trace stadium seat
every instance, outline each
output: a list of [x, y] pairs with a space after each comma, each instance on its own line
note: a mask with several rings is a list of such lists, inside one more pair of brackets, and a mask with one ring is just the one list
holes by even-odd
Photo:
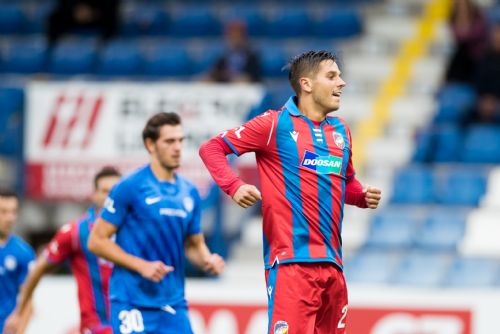
[[7, 47], [3, 58], [2, 67], [2, 71], [9, 73], [22, 73], [26, 74], [42, 72], [46, 69], [47, 59], [47, 49], [45, 41], [39, 38], [23, 38], [18, 40], [13, 40]]
[[281, 38], [301, 36], [308, 36], [310, 33], [311, 22], [307, 11], [305, 7], [298, 6], [295, 8], [280, 8], [272, 12], [267, 19], [266, 30], [266, 37]]
[[224, 51], [224, 47], [220, 40], [213, 41], [208, 39], [206, 41], [193, 43], [188, 46], [189, 57], [192, 61], [193, 66], [192, 71], [193, 74], [199, 74], [204, 73], [210, 69], [221, 55]]
[[432, 161], [442, 163], [446, 162], [455, 162], [460, 160], [460, 152], [462, 148], [463, 134], [460, 128], [456, 125], [447, 124], [440, 126], [436, 127], [434, 139], [435, 141], [433, 158]]
[[398, 263], [399, 257], [395, 254], [389, 252], [379, 251], [372, 251], [368, 252], [360, 252], [355, 254], [353, 258], [349, 260], [345, 266], [346, 277], [349, 282], [358, 283], [383, 284], [388, 283], [394, 275], [394, 271]]
[[465, 288], [480, 287], [490, 287], [494, 285], [500, 272], [499, 269], [498, 261], [493, 259], [481, 258], [457, 258], [452, 265], [446, 279], [447, 286]]
[[431, 168], [416, 165], [397, 170], [394, 180], [394, 188], [392, 202], [396, 204], [428, 204], [432, 203], [434, 199], [432, 190], [433, 188], [433, 176]]
[[223, 24], [225, 25], [230, 22], [235, 21], [240, 21], [245, 23], [247, 31], [250, 36], [263, 36], [265, 33], [265, 19], [261, 12], [256, 6], [247, 4], [235, 4], [222, 12], [221, 19]]
[[192, 64], [185, 47], [168, 44], [156, 44], [146, 53], [145, 57], [144, 72], [146, 75], [161, 76], [185, 76], [191, 74], [192, 68]]
[[438, 109], [434, 121], [437, 123], [442, 123], [459, 122], [475, 103], [476, 97], [475, 93], [472, 87], [464, 84], [448, 84], [438, 93]]
[[69, 75], [94, 73], [97, 60], [97, 45], [95, 40], [65, 40], [67, 41], [62, 41], [56, 45], [52, 52], [49, 65], [49, 71], [54, 74]]
[[458, 243], [463, 238], [465, 227], [465, 217], [467, 211], [454, 209], [431, 210], [429, 215], [419, 230], [415, 239], [415, 243], [417, 247], [423, 250], [452, 251], [456, 251]]
[[373, 218], [365, 245], [366, 248], [387, 249], [404, 249], [412, 246], [415, 233], [421, 223], [420, 217], [412, 210], [399, 210], [390, 208], [376, 214]]
[[155, 6], [154, 4], [142, 5], [139, 1], [136, 6], [124, 11], [123, 22], [121, 29], [122, 34], [126, 36], [151, 35], [165, 35], [168, 33], [169, 23], [169, 17], [166, 11], [160, 6]]
[[135, 43], [123, 41], [116, 41], [108, 43], [101, 52], [98, 68], [98, 73], [105, 75], [136, 75], [141, 73], [142, 67], [142, 60], [139, 48]]
[[443, 254], [432, 252], [416, 252], [408, 255], [402, 261], [398, 269], [394, 278], [394, 282], [398, 284], [426, 287], [435, 287], [443, 284], [450, 264], [449, 256]]
[[453, 168], [442, 170], [436, 174], [434, 185], [434, 195], [436, 200], [440, 203], [446, 205], [477, 206], [481, 198], [484, 194], [486, 190], [486, 174], [481, 168], [473, 167], [451, 167]]
[[462, 161], [470, 163], [500, 163], [500, 126], [478, 125], [470, 127], [470, 128], [466, 135], [462, 155]]
[[362, 30], [362, 23], [361, 18], [357, 11], [353, 9], [331, 9], [321, 13], [320, 17], [313, 23], [313, 33], [315, 36], [327, 38], [345, 38], [354, 36], [360, 34]]
[[16, 34], [23, 33], [23, 31], [26, 19], [25, 15], [20, 5], [15, 3], [0, 3], [0, 34]]
[[22, 119], [24, 103], [24, 90], [20, 88], [0, 88], [0, 154], [12, 157], [21, 157], [22, 141], [23, 126]]
[[46, 30], [46, 24], [48, 17], [54, 8], [55, 2], [47, 1], [38, 1], [33, 3], [34, 6], [30, 7], [26, 14], [26, 23], [24, 29], [26, 33], [33, 34], [43, 34]]
[[273, 46], [266, 44], [259, 46], [259, 52], [261, 60], [262, 72], [265, 77], [283, 77], [288, 73], [283, 69], [286, 65], [288, 60], [284, 51], [281, 46], [277, 45]]
[[180, 9], [176, 12], [172, 14], [171, 24], [169, 30], [170, 37], [197, 37], [216, 36], [221, 34], [221, 27], [220, 23], [212, 12], [211, 7], [201, 6], [187, 6]]

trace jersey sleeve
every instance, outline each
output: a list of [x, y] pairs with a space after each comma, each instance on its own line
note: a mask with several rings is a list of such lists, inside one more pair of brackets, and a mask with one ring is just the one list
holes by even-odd
[[119, 228], [123, 222], [128, 209], [131, 202], [131, 197], [133, 193], [127, 183], [123, 181], [114, 186], [105, 202], [103, 209], [101, 212], [101, 218], [111, 223]]
[[191, 219], [192, 220], [188, 223], [187, 234], [188, 235], [198, 234], [201, 233], [201, 218], [202, 204], [200, 196], [198, 190], [194, 187], [192, 191], [193, 207], [193, 213]]
[[236, 155], [240, 155], [249, 152], [261, 151], [266, 149], [275, 130], [277, 113], [274, 111], [268, 111], [258, 116], [257, 116], [241, 126], [224, 132], [220, 135], [222, 138]]
[[19, 267], [18, 284], [19, 285], [23, 284], [34, 262], [35, 258], [35, 253], [33, 249], [29, 246], [28, 246], [26, 251], [24, 255], [21, 258], [21, 263]]
[[348, 128], [346, 124], [345, 128], [347, 137], [348, 137], [349, 149], [349, 158], [345, 176], [346, 176], [346, 180], [351, 180], [355, 175], [355, 171], [352, 160], [352, 140], [351, 133], [349, 127]]
[[70, 223], [61, 227], [45, 249], [45, 254], [49, 262], [53, 264], [57, 264], [61, 263], [67, 259], [71, 255], [75, 248], [75, 242], [74, 235], [75, 223]]

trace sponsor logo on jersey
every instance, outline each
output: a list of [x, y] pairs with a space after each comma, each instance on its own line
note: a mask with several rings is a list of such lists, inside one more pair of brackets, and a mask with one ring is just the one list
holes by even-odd
[[333, 138], [335, 143], [340, 149], [344, 149], [345, 145], [344, 137], [340, 133], [336, 132], [333, 132]]
[[151, 205], [156, 203], [160, 201], [163, 198], [160, 196], [157, 196], [153, 197], [148, 197], [145, 199], [145, 203], [148, 205]]
[[160, 211], [160, 215], [170, 216], [175, 217], [186, 218], [187, 216], [187, 212], [181, 209], [167, 208], [161, 208]]
[[344, 158], [330, 155], [326, 156], [320, 156], [312, 152], [306, 150], [303, 158], [301, 164], [304, 167], [317, 172], [319, 174], [341, 174], [342, 164], [343, 159]]
[[274, 334], [288, 334], [289, 324], [285, 321], [280, 320], [276, 322], [274, 326]]
[[17, 261], [15, 257], [11, 255], [9, 255], [4, 258], [4, 266], [7, 270], [12, 271], [16, 269], [17, 265]]
[[116, 213], [116, 209], [114, 207], [114, 200], [109, 197], [105, 200], [104, 207], [108, 212], [109, 212], [113, 214]]

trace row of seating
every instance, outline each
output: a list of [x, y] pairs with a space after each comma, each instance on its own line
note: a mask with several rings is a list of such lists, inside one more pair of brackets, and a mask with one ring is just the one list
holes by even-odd
[[346, 270], [346, 277], [349, 282], [371, 284], [398, 284], [404, 286], [466, 288], [491, 287], [500, 286], [500, 266], [497, 260], [473, 257], [456, 257], [448, 253], [434, 252], [411, 251], [407, 253], [384, 251], [369, 251], [358, 253], [347, 261]]
[[487, 177], [488, 167], [452, 165], [439, 168], [427, 165], [411, 165], [397, 170], [394, 181], [393, 195], [390, 202], [397, 204], [413, 204], [418, 205], [433, 204], [463, 206], [477, 206], [481, 197], [486, 192]]
[[438, 208], [423, 210], [420, 208], [406, 208], [390, 207], [379, 212], [373, 217], [364, 246], [365, 249], [385, 249], [402, 250], [412, 248], [425, 250], [456, 251], [457, 245], [464, 235], [465, 221], [469, 209], [446, 209]]
[[[90, 74], [113, 75], [178, 76], [186, 77], [204, 72], [214, 63], [224, 50], [223, 41], [210, 39], [202, 40], [188, 40], [180, 43], [167, 39], [143, 39], [137, 40], [119, 39], [100, 46], [94, 38], [82, 39], [68, 39], [61, 42], [52, 49], [48, 48], [43, 38], [39, 36], [32, 38], [22, 38], [10, 39], [4, 43], [2, 53], [0, 57], [0, 71], [4, 73], [20, 73], [29, 74], [42, 72], [63, 75]], [[289, 42], [277, 43], [264, 38], [255, 41], [255, 47], [261, 59], [262, 75], [266, 77], [277, 77], [285, 75], [282, 69], [291, 56], [309, 49], [324, 49], [331, 50], [335, 47], [332, 42], [311, 39], [305, 44]]]
[[[206, 4], [175, 6], [171, 8], [157, 4], [145, 3], [125, 7], [120, 32], [126, 36], [142, 35], [169, 36], [179, 38], [191, 37], [220, 36], [226, 23], [233, 20], [239, 20], [246, 23], [251, 36], [265, 36], [273, 38], [281, 38], [301, 36], [314, 36], [324, 38], [344, 38], [358, 35], [362, 30], [362, 20], [356, 8], [333, 7], [330, 5], [322, 6], [316, 11], [311, 10], [312, 6], [295, 6], [291, 7], [287, 5], [271, 6], [267, 4], [262, 6], [254, 5], [234, 5], [221, 8], [214, 5]], [[21, 4], [11, 3], [9, 4], [0, 4], [0, 34], [25, 34], [40, 33], [45, 31], [45, 23], [52, 8], [51, 4], [42, 4], [33, 8], [27, 8]]]

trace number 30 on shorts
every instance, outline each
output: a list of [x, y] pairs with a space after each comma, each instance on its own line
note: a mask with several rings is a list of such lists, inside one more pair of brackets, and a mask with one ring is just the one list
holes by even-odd
[[124, 310], [120, 311], [118, 317], [121, 322], [120, 329], [120, 334], [124, 334], [137, 333], [135, 332], [142, 333], [144, 330], [144, 324], [142, 314], [139, 310], [135, 309], [130, 310]]
[[345, 319], [347, 315], [348, 307], [346, 304], [342, 309], [342, 315], [338, 323], [338, 327], [337, 328], [341, 329], [346, 327], [345, 323]]

